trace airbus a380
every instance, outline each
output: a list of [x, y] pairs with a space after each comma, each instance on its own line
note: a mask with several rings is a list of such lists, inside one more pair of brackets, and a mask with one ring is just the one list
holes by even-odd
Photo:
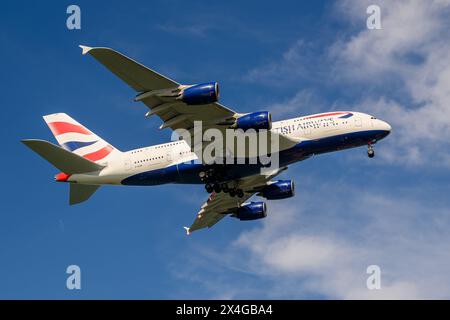
[[192, 225], [185, 228], [188, 234], [202, 228], [211, 227], [227, 215], [243, 220], [254, 220], [267, 217], [265, 202], [246, 202], [255, 194], [269, 200], [278, 200], [294, 196], [294, 184], [292, 180], [272, 180], [291, 164], [308, 158], [314, 155], [366, 145], [369, 158], [374, 156], [373, 145], [388, 135], [392, 127], [386, 122], [364, 113], [351, 111], [335, 111], [304, 116], [272, 123], [270, 112], [238, 113], [218, 103], [219, 93], [218, 84], [214, 82], [191, 85], [182, 85], [109, 48], [95, 48], [81, 46], [83, 55], [89, 54], [97, 60], [132, 88], [136, 93], [135, 101], [143, 102], [149, 109], [146, 116], [158, 116], [163, 122], [160, 128], [184, 129], [191, 133], [197, 120], [202, 122], [202, 130], [217, 129], [221, 131], [243, 129], [266, 130], [279, 140], [278, 167], [263, 171], [263, 163], [250, 164], [206, 163], [198, 161], [199, 155], [192, 143], [182, 140], [122, 152], [64, 113], [45, 115], [44, 119], [58, 142], [59, 146], [43, 140], [29, 139], [21, 141], [61, 171], [54, 177], [56, 181], [70, 183], [70, 205], [85, 201], [102, 185], [127, 185], [150, 186], [169, 183], [190, 184], [203, 184], [210, 197], [201, 207]]

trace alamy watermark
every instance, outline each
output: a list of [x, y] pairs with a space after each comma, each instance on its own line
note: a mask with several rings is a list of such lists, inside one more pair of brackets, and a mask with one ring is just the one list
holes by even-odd
[[279, 168], [280, 134], [266, 129], [248, 129], [246, 130], [229, 128], [221, 130], [217, 128], [208, 128], [203, 131], [203, 126], [202, 121], [194, 121], [194, 127], [190, 130], [180, 128], [173, 131], [171, 137], [171, 141], [177, 141], [181, 139], [187, 142], [197, 157], [194, 162], [209, 164], [257, 164], [261, 165], [261, 173], [268, 172]]
[[370, 275], [369, 276], [366, 281], [366, 283], [367, 289], [372, 290], [380, 290], [381, 288], [381, 268], [377, 265], [369, 265], [366, 270], [366, 273]]
[[367, 7], [366, 12], [369, 16], [367, 18], [366, 23], [367, 29], [372, 30], [378, 30], [382, 29], [381, 22], [381, 8], [377, 5], [374, 5], [374, 4]]
[[69, 5], [66, 10], [66, 13], [70, 15], [66, 18], [66, 27], [70, 30], [80, 30], [81, 28], [81, 10], [79, 6], [77, 5]]
[[77, 289], [75, 290], [80, 290], [81, 288], [81, 270], [79, 266], [77, 265], [69, 265], [66, 270], [66, 273], [69, 274], [66, 281], [66, 285], [67, 289], [72, 290]]

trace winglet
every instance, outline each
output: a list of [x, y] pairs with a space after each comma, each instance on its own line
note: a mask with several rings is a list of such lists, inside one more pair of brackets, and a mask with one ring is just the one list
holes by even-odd
[[82, 55], [86, 55], [92, 48], [87, 46], [81, 45], [78, 46], [82, 49]]
[[190, 228], [185, 226], [183, 227], [186, 231], [186, 234], [189, 235], [191, 234], [190, 229]]

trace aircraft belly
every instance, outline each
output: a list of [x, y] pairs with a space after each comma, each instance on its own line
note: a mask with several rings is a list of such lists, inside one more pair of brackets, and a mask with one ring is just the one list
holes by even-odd
[[122, 180], [120, 184], [127, 185], [143, 185], [141, 186], [157, 185], [176, 182], [179, 178], [178, 170], [177, 169], [177, 165], [173, 165], [173, 166], [140, 172], [141, 173], [134, 174]]
[[[260, 173], [261, 164], [228, 164], [224, 167], [221, 165], [206, 165], [193, 162], [175, 164], [167, 167], [134, 174], [122, 180], [121, 183], [125, 185], [156, 185], [169, 183], [192, 184], [203, 184], [199, 177], [200, 172], [216, 167], [225, 168], [226, 180], [233, 180]], [[284, 166], [307, 159], [313, 155], [340, 150], [353, 147], [362, 146], [375, 139], [381, 139], [387, 134], [382, 131], [370, 130], [368, 131], [351, 132], [319, 139], [305, 140], [301, 142], [289, 149], [281, 151], [279, 155], [279, 167]], [[273, 158], [277, 154], [272, 154]]]

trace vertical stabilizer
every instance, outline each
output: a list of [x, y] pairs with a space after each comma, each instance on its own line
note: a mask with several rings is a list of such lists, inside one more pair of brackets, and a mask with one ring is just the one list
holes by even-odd
[[106, 162], [118, 154], [120, 154], [120, 151], [88, 129], [66, 114], [64, 113], [55, 113], [43, 117], [61, 147], [67, 150], [94, 162], [99, 163]]

